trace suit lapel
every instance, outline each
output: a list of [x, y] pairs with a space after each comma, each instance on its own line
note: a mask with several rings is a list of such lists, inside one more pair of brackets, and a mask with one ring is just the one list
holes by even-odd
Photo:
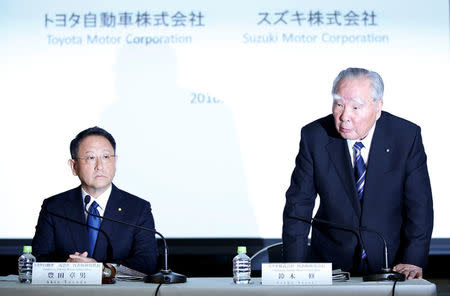
[[[94, 253], [96, 257], [102, 260], [111, 259], [113, 255], [112, 252], [112, 243], [111, 239], [118, 233], [117, 227], [120, 225], [117, 223], [103, 219], [102, 223], [100, 228], [99, 235]], [[122, 209], [125, 209], [125, 205], [122, 204], [123, 200], [120, 192], [114, 184], [112, 184], [111, 194], [108, 200], [104, 213], [104, 217], [110, 218], [116, 220], [123, 221], [123, 214]]]
[[355, 214], [360, 218], [361, 211], [361, 207], [357, 195], [354, 177], [353, 174], [353, 170], [346, 140], [339, 138], [330, 138], [330, 142], [326, 146], [329, 156], [336, 170], [345, 190], [346, 194], [350, 201], [353, 207]]
[[393, 143], [389, 128], [387, 126], [387, 120], [386, 116], [383, 112], [382, 115], [378, 121], [373, 136], [369, 153], [368, 165], [367, 166], [366, 182], [364, 190], [364, 198], [370, 198], [371, 190], [371, 184], [376, 182], [376, 178], [380, 176], [391, 169], [392, 159], [392, 153], [390, 153], [393, 148], [391, 146]]
[[70, 196], [66, 199], [65, 208], [65, 212], [66, 216], [69, 220], [68, 224], [68, 231], [70, 231], [76, 251], [77, 250], [80, 252], [86, 251], [88, 249], [87, 234], [86, 222], [86, 218], [84, 214], [84, 205], [81, 196], [81, 186], [76, 188], [70, 192]]
[[[377, 177], [392, 169], [391, 167], [392, 161], [392, 153], [388, 152], [395, 147], [391, 147], [393, 141], [388, 126], [387, 114], [383, 111], [380, 118], [377, 122], [371, 144], [367, 169], [366, 181], [364, 189], [364, 195], [363, 199], [371, 198], [371, 184], [375, 183]], [[357, 216], [361, 217], [361, 205], [358, 199], [356, 189], [353, 173], [353, 168], [346, 140], [342, 139], [331, 127], [328, 127], [329, 138], [329, 142], [326, 146], [329, 156], [337, 172], [341, 182]]]

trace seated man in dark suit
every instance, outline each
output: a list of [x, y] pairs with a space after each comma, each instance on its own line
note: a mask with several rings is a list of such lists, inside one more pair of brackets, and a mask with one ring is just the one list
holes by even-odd
[[71, 159], [69, 161], [73, 174], [79, 178], [81, 182], [80, 186], [44, 200], [32, 244], [34, 252], [38, 261], [101, 262], [118, 264], [146, 274], [152, 274], [156, 269], [158, 255], [155, 237], [153, 233], [87, 215], [84, 210], [85, 206], [92, 213], [147, 228], [154, 229], [154, 221], [149, 202], [128, 193], [117, 188], [112, 182], [115, 174], [117, 157], [115, 140], [108, 132], [98, 127], [93, 127], [80, 132], [70, 144]]
[[332, 262], [334, 267], [361, 274], [378, 273], [384, 265], [383, 241], [376, 232], [385, 238], [389, 252], [388, 263], [394, 270], [405, 274], [408, 279], [421, 278], [427, 261], [433, 224], [432, 194], [420, 127], [408, 121], [382, 111], [384, 85], [380, 76], [375, 72], [357, 68], [348, 68], [340, 73], [335, 80], [332, 89], [333, 101], [332, 114], [306, 125], [301, 132], [300, 148], [289, 188], [286, 194], [286, 202], [283, 214], [283, 249], [285, 260], [289, 262], [305, 261], [310, 225], [298, 219], [312, 217], [316, 196], [320, 195], [320, 203], [315, 218], [347, 226], [355, 231], [346, 231], [318, 223], [312, 227], [311, 247], [315, 261]]

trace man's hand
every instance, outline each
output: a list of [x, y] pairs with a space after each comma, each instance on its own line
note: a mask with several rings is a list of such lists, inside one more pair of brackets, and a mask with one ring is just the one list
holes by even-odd
[[87, 251], [86, 251], [82, 253], [76, 252], [74, 254], [70, 254], [68, 260], [67, 258], [67, 262], [76, 262], [89, 263], [93, 263], [98, 262], [94, 259], [86, 256], [88, 255]]
[[416, 278], [422, 279], [423, 274], [422, 269], [423, 268], [414, 265], [408, 264], [398, 264], [392, 269], [395, 271], [406, 275], [406, 279], [410, 280]]

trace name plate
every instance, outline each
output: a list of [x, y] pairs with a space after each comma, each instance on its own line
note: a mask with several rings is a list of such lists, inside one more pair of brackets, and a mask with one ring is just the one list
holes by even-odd
[[332, 285], [332, 263], [262, 263], [262, 285]]
[[102, 285], [102, 273], [103, 267], [102, 263], [77, 263], [55, 262], [33, 262], [32, 280], [32, 284], [43, 285]]

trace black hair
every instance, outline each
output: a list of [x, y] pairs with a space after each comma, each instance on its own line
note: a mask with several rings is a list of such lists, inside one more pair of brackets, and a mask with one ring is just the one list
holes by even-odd
[[82, 131], [71, 141], [70, 146], [70, 151], [72, 159], [77, 159], [78, 156], [77, 156], [80, 144], [83, 139], [89, 136], [101, 136], [107, 139], [113, 147], [114, 153], [116, 152], [116, 143], [112, 135], [105, 130], [97, 126], [96, 126], [89, 128]]

